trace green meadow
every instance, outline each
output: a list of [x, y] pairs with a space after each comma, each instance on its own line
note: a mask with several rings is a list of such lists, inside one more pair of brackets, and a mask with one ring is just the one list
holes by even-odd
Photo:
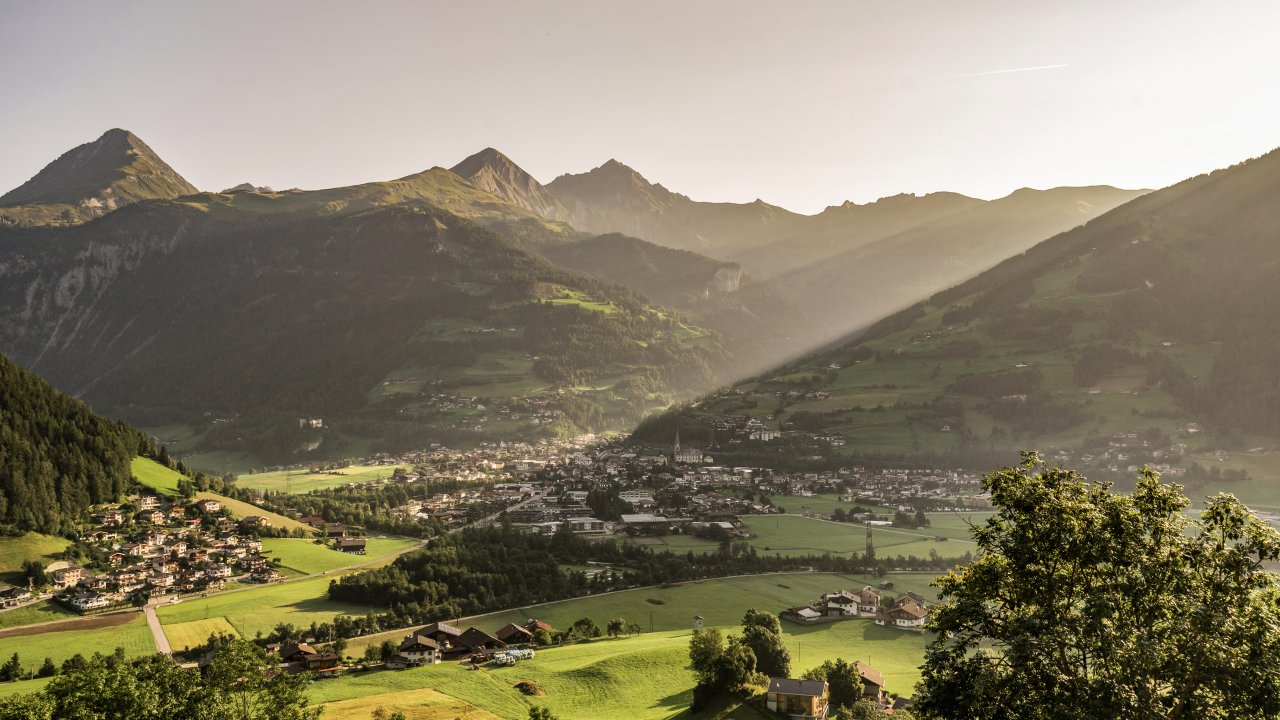
[[[438, 693], [456, 698], [497, 717], [517, 720], [527, 717], [529, 706], [544, 706], [565, 720], [599, 718], [602, 699], [608, 698], [609, 714], [637, 719], [687, 717], [694, 677], [688, 666], [689, 628], [541, 650], [535, 658], [512, 667], [470, 671], [454, 663], [399, 671], [373, 671], [315, 684], [309, 692], [314, 703], [335, 703], [334, 707], [355, 707], [353, 700], [362, 699], [358, 706], [372, 709], [382, 703], [415, 709], [419, 692], [425, 702], [438, 702]], [[870, 621], [863, 620], [800, 628], [784, 623], [785, 640], [793, 658], [793, 671], [797, 673], [834, 657], [868, 661], [884, 673], [889, 690], [909, 695], [918, 679], [926, 639], [920, 635], [877, 627]], [[515, 688], [517, 682], [532, 680], [546, 695], [530, 698]], [[726, 717], [747, 718], [760, 716], [753, 706], [733, 709]], [[432, 718], [444, 716], [424, 714], [418, 717]]]
[[301, 494], [316, 490], [327, 489], [357, 482], [373, 481], [382, 478], [390, 477], [394, 473], [395, 467], [373, 465], [375, 466], [355, 466], [323, 471], [293, 470], [240, 474], [236, 481], [237, 486], [247, 488]]
[[55, 536], [31, 532], [16, 536], [0, 536], [0, 579], [19, 571], [26, 560], [38, 560], [46, 564], [56, 559], [71, 543], [67, 539]]
[[[749, 516], [743, 523], [751, 535], [746, 541], [760, 553], [798, 556], [816, 554], [846, 555], [865, 552], [867, 525], [840, 523], [791, 515]], [[943, 515], [945, 526], [923, 528], [912, 530], [883, 527], [872, 527], [873, 544], [878, 557], [929, 557], [932, 550], [942, 557], [959, 557], [976, 549], [966, 530]], [[668, 535], [661, 538], [665, 548], [675, 552], [707, 552], [716, 549], [718, 542], [689, 535]]]
[[[58, 664], [78, 653], [88, 657], [95, 652], [110, 654], [119, 646], [124, 648], [127, 656], [135, 657], [154, 653], [156, 649], [152, 635], [142, 614], [134, 612], [124, 623], [101, 627], [40, 632], [35, 634], [10, 636], [0, 636], [0, 654], [7, 658], [14, 653], [18, 654], [24, 669], [35, 670], [43, 663], [44, 658], [48, 657]], [[111, 616], [112, 623], [119, 616]]]
[[329, 622], [339, 614], [364, 615], [370, 612], [385, 611], [386, 607], [337, 602], [329, 599], [327, 590], [333, 575], [267, 585], [205, 597], [187, 599], [176, 605], [166, 605], [157, 609], [158, 618], [166, 629], [171, 625], [221, 618], [243, 637], [252, 638], [259, 632], [266, 633], [280, 623], [290, 623], [302, 627], [309, 627], [312, 623]]
[[305, 575], [334, 570], [364, 563], [370, 560], [383, 557], [418, 544], [416, 540], [405, 538], [369, 537], [367, 541], [366, 555], [362, 556], [344, 553], [334, 549], [329, 544], [319, 545], [312, 540], [297, 538], [267, 538], [262, 540], [263, 554], [270, 558], [279, 558], [281, 566]]

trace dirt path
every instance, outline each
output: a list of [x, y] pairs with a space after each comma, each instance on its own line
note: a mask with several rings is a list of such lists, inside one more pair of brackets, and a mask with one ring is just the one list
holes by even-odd
[[21, 626], [0, 630], [0, 638], [36, 635], [46, 632], [55, 632], [98, 629], [126, 624], [132, 620], [132, 616], [137, 610], [130, 610], [122, 612], [111, 613], [100, 615], [45, 622]]

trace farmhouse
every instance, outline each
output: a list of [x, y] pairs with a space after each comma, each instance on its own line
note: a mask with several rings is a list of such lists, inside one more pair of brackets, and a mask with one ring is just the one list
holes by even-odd
[[883, 626], [914, 630], [922, 630], [927, 620], [927, 610], [922, 599], [914, 594], [908, 593], [897, 598], [892, 607], [876, 615], [876, 623]]
[[294, 674], [305, 672], [311, 672], [323, 674], [336, 674], [340, 669], [339, 658], [335, 653], [329, 652], [320, 653], [307, 643], [292, 643], [282, 646], [279, 650], [281, 661], [281, 666], [287, 673]]
[[346, 553], [362, 555], [366, 554], [366, 538], [362, 537], [345, 537], [337, 540], [335, 544], [336, 549]]
[[533, 632], [522, 626], [510, 623], [496, 631], [495, 637], [504, 643], [510, 645], [531, 643], [533, 640]]
[[440, 662], [441, 656], [439, 643], [429, 637], [417, 634], [407, 636], [401, 643], [396, 654], [388, 662], [388, 666], [395, 666], [406, 667], [412, 665], [435, 664]]
[[828, 715], [829, 690], [826, 681], [771, 677], [766, 698], [766, 705], [768, 709], [796, 720], [824, 720]]

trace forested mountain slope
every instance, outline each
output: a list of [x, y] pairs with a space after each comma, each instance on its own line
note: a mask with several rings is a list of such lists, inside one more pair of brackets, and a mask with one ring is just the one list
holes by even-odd
[[90, 505], [116, 499], [129, 484], [131, 460], [135, 455], [151, 451], [150, 441], [141, 433], [118, 422], [99, 417], [84, 404], [61, 393], [35, 375], [23, 369], [7, 357], [0, 355], [0, 528], [56, 533], [72, 530]]
[[[647, 409], [710, 386], [721, 364], [719, 338], [627, 292], [560, 270], [465, 219], [409, 197], [421, 178], [355, 191], [232, 196], [209, 194], [127, 207], [84, 225], [63, 229], [11, 229], [0, 234], [0, 350], [106, 412], [142, 425], [197, 424], [215, 446], [250, 449], [261, 457], [287, 458], [337, 442], [415, 443], [485, 439], [500, 430], [506, 437], [533, 437], [625, 426]], [[297, 427], [301, 417], [326, 419], [323, 433]], [[386, 192], [404, 191], [395, 204], [382, 204]]]

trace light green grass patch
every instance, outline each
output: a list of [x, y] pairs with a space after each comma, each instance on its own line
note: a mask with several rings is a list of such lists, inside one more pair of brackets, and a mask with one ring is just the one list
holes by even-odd
[[0, 576], [20, 571], [23, 563], [28, 560], [38, 560], [46, 564], [57, 558], [71, 544], [69, 540], [60, 537], [31, 532], [27, 532], [18, 536], [0, 536]]
[[330, 600], [327, 591], [330, 580], [336, 578], [335, 575], [274, 584], [202, 598], [191, 598], [177, 605], [166, 605], [157, 609], [158, 616], [164, 626], [222, 617], [242, 636], [252, 638], [257, 632], [267, 633], [280, 623], [290, 623], [300, 627], [309, 627], [312, 623], [330, 622], [339, 614], [360, 615], [388, 610], [385, 606], [361, 605]]
[[[0, 611], [0, 628], [9, 628], [68, 619], [79, 617], [79, 615], [51, 601], [46, 600], [22, 607], [8, 610]], [[4, 640], [0, 640], [1, 647]]]
[[110, 627], [82, 630], [69, 630], [42, 632], [37, 634], [5, 637], [0, 638], [0, 651], [6, 658], [16, 652], [25, 670], [37, 670], [47, 656], [58, 664], [76, 654], [81, 654], [87, 658], [95, 652], [110, 654], [117, 647], [123, 647], [127, 657], [138, 657], [156, 652], [154, 640], [145, 620], [140, 612], [125, 624]]
[[200, 620], [184, 623], [179, 623], [163, 626], [162, 628], [173, 650], [178, 651], [200, 646], [207, 642], [210, 636], [215, 633], [220, 633], [237, 635], [235, 628], [222, 616], [205, 620]]

